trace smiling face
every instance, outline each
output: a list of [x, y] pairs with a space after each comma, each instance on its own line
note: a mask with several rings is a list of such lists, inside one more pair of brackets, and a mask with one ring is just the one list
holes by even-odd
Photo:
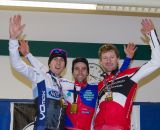
[[111, 44], [104, 44], [106, 45], [102, 45], [99, 49], [99, 53], [98, 51], [100, 61], [100, 65], [101, 65], [105, 72], [109, 74], [118, 67], [119, 57], [119, 53], [117, 48], [115, 48], [117, 47]]
[[87, 80], [88, 72], [86, 64], [82, 62], [78, 62], [74, 64], [73, 72], [73, 76], [76, 81], [81, 82], [86, 81]]
[[118, 63], [119, 59], [116, 55], [116, 54], [113, 50], [109, 50], [111, 51], [103, 52], [101, 55], [100, 63], [103, 68], [105, 72], [109, 73], [116, 69], [118, 67]]
[[64, 70], [65, 66], [65, 62], [63, 58], [61, 57], [54, 57], [50, 63], [49, 65], [49, 69], [57, 76], [59, 77], [63, 70]]

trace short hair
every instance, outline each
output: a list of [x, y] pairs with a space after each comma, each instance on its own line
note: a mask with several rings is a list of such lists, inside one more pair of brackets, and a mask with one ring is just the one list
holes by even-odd
[[72, 62], [72, 72], [73, 74], [75, 64], [79, 62], [82, 62], [86, 65], [88, 73], [89, 73], [89, 64], [87, 59], [83, 57], [79, 57], [75, 58]]
[[120, 57], [119, 54], [119, 52], [116, 46], [111, 44], [106, 43], [100, 47], [98, 53], [99, 58], [101, 59], [102, 53], [104, 53], [112, 50], [113, 51], [114, 51], [118, 59]]

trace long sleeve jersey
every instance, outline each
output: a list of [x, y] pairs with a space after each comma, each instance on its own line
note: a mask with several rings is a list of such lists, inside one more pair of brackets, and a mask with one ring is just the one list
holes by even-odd
[[[95, 112], [96, 102], [98, 95], [98, 88], [97, 84], [93, 83], [92, 84], [84, 83], [73, 82], [62, 79], [60, 82], [62, 86], [65, 98], [67, 100], [68, 104], [66, 111], [65, 121], [65, 125], [66, 129], [71, 130], [71, 129], [82, 130], [90, 130], [91, 128], [91, 124], [93, 116]], [[36, 68], [42, 69], [46, 71], [47, 71], [45, 67], [31, 54], [29, 53], [26, 57], [31, 64], [33, 66]], [[71, 106], [73, 102], [74, 104], [74, 94], [76, 93], [77, 95], [76, 101], [77, 107], [77, 113], [71, 113]], [[123, 71], [129, 66], [131, 59], [127, 57], [126, 57], [120, 70]], [[75, 93], [74, 87], [75, 87], [76, 91]]]
[[[81, 84], [77, 82], [72, 82], [62, 78], [59, 78], [59, 80], [60, 84], [61, 84], [65, 99], [67, 101], [68, 105], [66, 110], [65, 119], [65, 128], [68, 129], [73, 129], [86, 130], [90, 130], [92, 118], [95, 111], [96, 102], [98, 95], [98, 85], [96, 84], [89, 84], [86, 82], [85, 84]], [[47, 70], [43, 64], [38, 61], [30, 52], [26, 57], [33, 67], [39, 70], [41, 70], [45, 72], [47, 72]], [[77, 95], [76, 104], [77, 102], [77, 113], [73, 114], [70, 112], [71, 106], [74, 101], [74, 93], [78, 94]], [[74, 86], [76, 89], [76, 91], [74, 91]]]
[[[91, 126], [92, 117], [93, 117], [95, 111], [97, 96], [98, 98], [98, 86], [95, 84], [93, 84], [81, 83], [76, 82], [71, 85], [76, 88], [74, 90], [73, 88], [67, 91], [65, 95], [67, 95], [66, 99], [68, 102], [68, 106], [66, 110], [65, 125], [66, 129], [71, 130], [75, 129], [76, 130], [90, 130]], [[77, 111], [76, 113], [72, 113], [71, 109], [71, 105], [74, 103], [76, 103], [77, 105]], [[74, 101], [74, 97], [76, 93], [77, 96], [75, 102]]]
[[62, 108], [60, 104], [61, 93], [59, 89], [59, 84], [60, 86], [59, 79], [53, 74], [47, 73], [42, 64], [38, 64], [36, 68], [34, 66], [30, 66], [25, 63], [20, 57], [18, 49], [19, 45], [17, 40], [10, 40], [9, 43], [9, 48], [11, 64], [13, 68], [26, 77], [31, 81], [33, 85], [32, 90], [33, 88], [33, 94], [37, 108], [37, 115], [36, 120], [34, 126], [34, 130], [43, 130], [47, 129], [52, 130], [64, 130], [64, 119], [65, 109]]
[[[62, 77], [60, 80], [60, 84], [62, 85], [63, 93], [64, 91], [65, 100], [67, 101], [68, 105], [66, 110], [65, 119], [65, 128], [69, 130], [69, 129], [90, 130], [92, 119], [93, 115], [94, 115], [96, 103], [98, 95], [98, 85], [96, 84], [88, 84], [87, 82], [83, 83], [73, 82], [66, 80], [65, 81]], [[33, 55], [29, 53], [26, 57], [33, 67], [41, 69], [45, 67], [33, 56]], [[71, 106], [73, 102], [74, 104], [74, 94], [77, 94], [76, 102], [77, 106], [77, 113], [71, 113]], [[76, 92], [74, 89], [75, 86]]]
[[[112, 74], [106, 76], [104, 80], [99, 83], [98, 88], [98, 92], [99, 106], [97, 114], [95, 121], [95, 125], [94, 126], [95, 130], [130, 130], [130, 117], [132, 109], [133, 100], [137, 89], [137, 84], [139, 80], [140, 80], [154, 71], [160, 67], [159, 56], [160, 58], [160, 44], [157, 37], [155, 30], [151, 30], [150, 37], [150, 45], [152, 53], [151, 56], [151, 60], [139, 68], [133, 68], [127, 69], [121, 72], [111, 73]], [[111, 88], [111, 90], [113, 94], [113, 100], [109, 101], [105, 100], [106, 96], [105, 94], [107, 90], [107, 89], [106, 85]]]

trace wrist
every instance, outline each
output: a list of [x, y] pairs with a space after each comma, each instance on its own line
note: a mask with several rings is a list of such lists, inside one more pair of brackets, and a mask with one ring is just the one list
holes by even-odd
[[25, 52], [24, 55], [25, 58], [29, 53], [30, 52]]
[[128, 59], [132, 59], [134, 57], [132, 56], [126, 55], [127, 60]]
[[28, 58], [31, 54], [29, 51], [24, 57]]
[[10, 34], [10, 39], [14, 40], [18, 40], [19, 39], [15, 36], [11, 36]]

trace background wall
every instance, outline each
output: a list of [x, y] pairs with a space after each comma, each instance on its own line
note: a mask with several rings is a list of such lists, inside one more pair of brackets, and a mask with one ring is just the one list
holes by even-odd
[[[72, 45], [79, 45], [80, 42], [82, 46], [88, 45], [87, 47], [88, 53], [96, 53], [98, 52], [93, 52], [91, 48], [95, 45], [106, 42], [117, 44], [121, 46], [130, 42], [134, 42], [139, 45], [145, 45], [140, 38], [141, 34], [140, 32], [141, 24], [140, 24], [143, 17], [129, 16], [115, 16], [109, 15], [87, 14], [58, 13], [54, 12], [40, 12], [18, 11], [6, 11], [0, 10], [0, 40], [1, 38], [0, 44], [3, 42], [2, 49], [0, 45], [0, 82], [1, 80], [0, 90], [0, 98], [8, 99], [32, 99], [31, 83], [12, 69], [9, 62], [8, 51], [8, 43], [2, 40], [8, 40], [9, 36], [8, 29], [9, 18], [15, 14], [21, 14], [23, 18], [23, 21], [26, 25], [25, 30], [26, 38], [30, 41], [40, 41], [38, 42], [33, 42], [31, 46], [34, 44], [36, 47], [34, 51], [44, 51], [41, 43], [43, 43], [43, 46], [47, 46], [53, 42], [57, 42], [57, 47], [60, 42], [64, 42], [63, 45], [68, 46], [69, 50], [72, 50]], [[137, 93], [135, 100], [137, 102], [159, 102], [160, 100], [159, 94], [160, 90], [159, 84], [160, 76], [160, 70], [157, 71], [140, 82], [140, 88]], [[148, 59], [143, 59], [138, 58], [146, 55], [151, 52], [142, 52], [141, 50], [137, 50], [137, 58], [133, 62], [132, 66], [138, 66], [144, 64]], [[65, 77], [72, 80], [70, 69], [73, 57], [82, 56], [77, 54], [73, 55], [70, 55], [71, 51], [69, 52], [69, 59], [66, 72]], [[47, 61], [48, 59], [46, 55], [39, 56], [36, 52], [31, 52], [36, 54], [37, 58], [47, 66]], [[159, 25], [160, 18], [151, 18], [155, 24], [159, 34], [160, 23]], [[93, 57], [89, 57], [89, 62], [93, 62], [98, 63], [97, 55]], [[72, 44], [67, 44], [68, 42], [72, 42]], [[80, 48], [76, 47], [77, 51]], [[7, 53], [2, 53], [5, 51]], [[80, 52], [83, 53], [83, 50]]]

